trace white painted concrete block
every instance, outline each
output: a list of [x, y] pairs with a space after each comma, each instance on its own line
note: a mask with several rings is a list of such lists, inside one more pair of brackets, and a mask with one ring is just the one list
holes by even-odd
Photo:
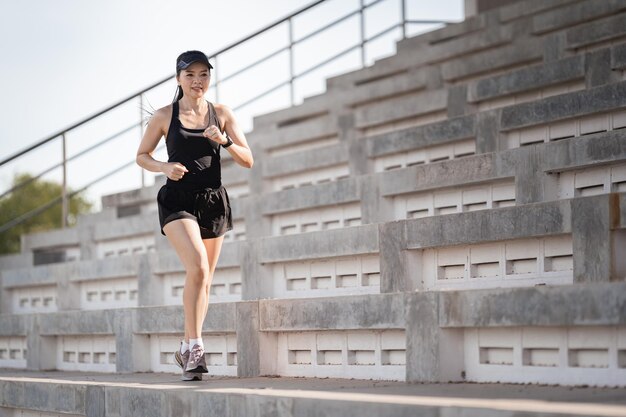
[[549, 140], [556, 140], [578, 136], [577, 124], [575, 120], [565, 120], [551, 123], [547, 127], [547, 136]]
[[271, 216], [272, 228], [272, 235], [276, 236], [292, 234], [354, 226], [361, 224], [361, 208], [359, 202], [315, 208], [304, 210], [299, 210], [294, 212], [280, 213]]
[[316, 337], [317, 349], [320, 350], [337, 350], [342, 351], [345, 347], [346, 341], [345, 337], [339, 337], [334, 333], [329, 332], [329, 333], [320, 332]]
[[579, 326], [575, 327], [547, 327], [477, 328], [465, 330], [464, 352], [466, 375], [468, 381], [483, 382], [537, 383], [571, 385], [625, 386], [626, 368], [624, 361], [624, 345], [619, 343], [626, 328], [614, 326]]
[[278, 263], [274, 265], [274, 296], [288, 298], [326, 296], [350, 294], [375, 293], [379, 291], [380, 281], [380, 265], [378, 255], [359, 255], [361, 256], [318, 259], [296, 262]]
[[20, 314], [41, 313], [57, 311], [57, 289], [56, 285], [43, 285], [30, 287], [14, 288], [10, 290], [11, 294], [11, 312], [15, 314]]
[[[556, 121], [549, 123], [510, 131], [503, 135], [502, 144], [505, 149], [512, 149], [527, 145], [558, 140], [573, 137], [622, 128], [626, 125], [626, 117], [623, 110], [618, 110], [601, 114], [593, 114], [570, 119]], [[585, 86], [583, 84], [581, 88], [573, 87], [573, 90], [584, 90]]]
[[293, 333], [288, 333], [287, 338], [287, 348], [290, 350], [310, 350], [315, 343], [316, 337], [315, 332], [295, 332]]
[[84, 310], [136, 307], [138, 304], [138, 283], [136, 277], [95, 280], [85, 281], [80, 282], [80, 291], [81, 297], [80, 304], [80, 308]]
[[464, 140], [466, 141], [461, 141], [453, 143], [453, 159], [458, 158], [465, 156], [474, 155], [476, 152], [475, 140]]
[[[599, 186], [600, 190], [600, 194], [603, 190], [604, 184], [608, 182], [610, 173], [610, 169], [591, 169], [589, 170], [580, 170], [574, 173], [574, 186], [577, 190], [581, 191], [581, 195], [583, 194], [582, 190], [589, 188], [595, 188]], [[587, 195], [592, 195], [587, 193], [583, 193]]]
[[9, 336], [0, 337], [0, 367], [9, 368], [26, 368], [27, 364], [26, 360], [27, 346], [27, 341], [26, 337], [21, 336], [7, 337]]
[[271, 187], [273, 191], [277, 191], [305, 186], [307, 185], [318, 184], [337, 180], [349, 177], [349, 167], [347, 163], [315, 170], [309, 170], [278, 177], [271, 179]]
[[452, 159], [453, 154], [454, 152], [454, 148], [453, 144], [446, 144], [437, 146], [430, 147], [425, 149], [428, 161], [432, 163], [433, 162], [438, 162], [446, 160]]
[[97, 242], [96, 247], [97, 258], [100, 259], [151, 252], [155, 250], [154, 234], [147, 234], [138, 236], [115, 239]]
[[421, 251], [422, 277], [423, 275], [426, 290], [474, 288], [491, 288], [535, 285], [540, 284], [560, 285], [573, 283], [573, 252], [571, 235], [563, 235], [543, 238], [534, 238], [479, 244], [427, 249]]
[[610, 129], [610, 114], [600, 114], [598, 115], [591, 115], [581, 119], [580, 122], [580, 134], [583, 135], [599, 132], [606, 131]]
[[280, 332], [277, 337], [278, 341], [277, 372], [282, 375], [290, 376], [321, 377], [362, 378], [384, 380], [405, 380], [406, 353], [405, 348], [406, 344], [404, 330], [393, 329], [387, 330], [368, 330], [297, 332]]
[[626, 164], [622, 163], [614, 165], [568, 171], [562, 172], [558, 174], [558, 198], [564, 199], [582, 196], [586, 196], [610, 193], [623, 191], [626, 187]]
[[546, 142], [548, 133], [546, 127], [547, 126], [535, 126], [524, 129], [518, 131], [519, 137], [519, 146], [523, 146], [532, 144], [537, 143]]
[[375, 172], [380, 172], [409, 167], [410, 166], [433, 163], [462, 157], [475, 154], [475, 139], [466, 139], [460, 141], [413, 150], [381, 156], [374, 159], [374, 168]]
[[378, 335], [374, 333], [366, 333], [359, 331], [349, 331], [346, 333], [347, 339], [347, 346], [349, 350], [375, 350], [377, 342]]
[[115, 336], [101, 336], [88, 335], [84, 336], [57, 336], [57, 358], [56, 362], [58, 370], [71, 371], [106, 372], [111, 373], [116, 371], [115, 364], [116, 345]]
[[[626, 127], [626, 110], [621, 109], [621, 110], [616, 111], [611, 113], [611, 126], [613, 129], [617, 129]], [[626, 74], [626, 71], [623, 73]], [[624, 79], [626, 80], [626, 76]]]
[[393, 202], [395, 219], [420, 218], [436, 215], [443, 215], [447, 214], [480, 210], [515, 205], [515, 185], [513, 181], [499, 181], [490, 184], [472, 185], [453, 187], [439, 191], [424, 191], [399, 195], [393, 198]]

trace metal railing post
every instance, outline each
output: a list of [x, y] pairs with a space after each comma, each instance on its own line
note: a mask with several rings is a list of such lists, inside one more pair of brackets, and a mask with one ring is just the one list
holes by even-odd
[[360, 16], [360, 43], [361, 59], [361, 63], [362, 67], [365, 67], [365, 26], [364, 5], [365, 7], [364, 0], [360, 0], [360, 8], [359, 12]]
[[215, 63], [212, 73], [212, 74], [215, 78], [214, 87], [215, 85], [215, 103], [219, 102], [218, 80], [218, 70], [219, 66], [217, 60], [217, 54], [212, 57], [214, 59]]
[[[142, 139], [144, 134], [143, 113], [143, 104], [144, 106], [143, 94], [140, 94], [139, 97], [140, 104], [139, 109], [140, 117], [139, 121], [140, 127], [140, 142]], [[141, 174], [141, 187], [144, 188], [145, 186], [145, 171], [143, 168], [139, 167]]]
[[67, 190], [67, 168], [66, 145], [66, 134], [64, 131], [62, 134], [62, 227], [67, 228], [68, 207]]
[[294, 60], [293, 47], [294, 43], [293, 34], [293, 25], [291, 17], [288, 21], [289, 43], [289, 73], [290, 95], [290, 102], [292, 107], [295, 103], [294, 82]]
[[406, 0], [400, 0], [401, 4], [401, 21], [402, 39], [406, 39]]

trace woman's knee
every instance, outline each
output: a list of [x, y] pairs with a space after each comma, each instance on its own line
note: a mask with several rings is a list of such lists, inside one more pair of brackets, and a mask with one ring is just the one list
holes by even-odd
[[192, 281], [193, 284], [200, 286], [207, 286], [210, 282], [210, 277], [211, 273], [209, 265], [206, 260], [197, 260], [190, 264], [186, 268], [187, 279]]

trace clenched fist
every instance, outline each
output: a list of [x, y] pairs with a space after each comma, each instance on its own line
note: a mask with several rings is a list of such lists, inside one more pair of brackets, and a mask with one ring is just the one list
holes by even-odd
[[170, 163], [166, 163], [162, 166], [161, 171], [165, 174], [167, 178], [176, 181], [180, 180], [188, 170], [185, 166], [177, 162], [172, 162]]
[[203, 136], [207, 137], [209, 139], [221, 145], [223, 145], [227, 143], [227, 139], [223, 136], [218, 127], [214, 125], [210, 125], [203, 133]]

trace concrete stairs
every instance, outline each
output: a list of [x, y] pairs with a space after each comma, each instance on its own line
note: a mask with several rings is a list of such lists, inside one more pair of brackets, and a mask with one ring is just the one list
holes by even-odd
[[212, 286], [210, 308], [203, 328], [210, 379], [186, 385], [178, 381], [171, 354], [178, 346], [183, 326], [181, 299], [185, 271], [158, 226], [155, 197], [165, 178], [159, 177], [153, 186], [103, 197], [102, 212], [81, 216], [75, 228], [22, 236], [22, 253], [0, 258], [0, 408], [0, 416], [84, 415], [91, 416], [231, 415], [319, 416], [324, 415], [626, 415], [626, 205], [626, 31], [626, 1], [525, 0], [398, 43], [396, 55], [377, 61], [373, 66], [328, 79], [326, 93], [307, 98], [301, 105], [256, 117], [248, 138], [257, 162], [247, 171], [225, 157], [222, 177], [232, 199], [235, 229], [227, 235]]
[[[187, 383], [183, 390], [175, 376], [166, 374], [109, 374], [23, 371], [2, 373], [0, 384], [4, 388], [10, 379], [12, 397], [5, 401], [16, 409], [27, 403], [34, 410], [24, 415], [63, 416], [105, 416], [116, 417], [165, 415], [170, 416], [211, 417], [238, 415], [254, 417], [283, 415], [303, 417], [368, 415], [398, 417], [429, 416], [469, 417], [495, 416], [623, 416], [624, 404], [623, 389], [554, 387], [527, 385], [461, 383], [457, 384], [407, 384], [402, 382], [284, 377], [277, 378], [261, 377], [239, 378], [212, 376], [207, 381]], [[29, 395], [38, 401], [25, 400]], [[47, 410], [43, 414], [36, 410]]]

